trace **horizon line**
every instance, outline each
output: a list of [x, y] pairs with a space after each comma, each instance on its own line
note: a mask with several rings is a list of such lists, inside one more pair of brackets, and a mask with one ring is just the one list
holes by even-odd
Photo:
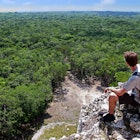
[[140, 13], [140, 11], [128, 11], [114, 10], [98, 10], [92, 11], [94, 10], [67, 10], [69, 11], [63, 10], [56, 10], [48, 11], [50, 10], [46, 11], [45, 10], [43, 11], [0, 11], [0, 13], [31, 13], [35, 12], [33, 13], [37, 12], [35, 13], [40, 12], [125, 12], [123, 13], [127, 12], [138, 13]]

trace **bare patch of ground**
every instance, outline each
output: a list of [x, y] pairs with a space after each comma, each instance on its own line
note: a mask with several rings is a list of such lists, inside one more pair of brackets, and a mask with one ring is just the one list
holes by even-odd
[[[38, 119], [42, 120], [40, 121], [48, 126], [50, 124], [56, 125], [58, 122], [63, 122], [71, 124], [75, 124], [77, 128], [79, 117], [82, 105], [84, 104], [88, 104], [96, 98], [100, 96], [103, 92], [103, 90], [101, 86], [99, 81], [95, 80], [88, 85], [83, 82], [81, 82], [77, 79], [75, 79], [73, 75], [69, 74], [71, 75], [66, 76], [65, 80], [62, 84], [62, 87], [59, 87], [55, 92], [54, 99], [52, 103], [50, 104], [49, 108], [46, 109], [46, 111], [43, 116]], [[36, 140], [42, 135], [44, 135], [45, 125], [44, 125], [36, 132], [32, 139], [32, 140]], [[44, 122], [42, 122], [43, 119]]]
[[87, 104], [89, 103], [97, 97], [99, 97], [102, 93], [103, 92], [99, 81], [94, 81], [94, 84], [90, 85], [82, 84], [77, 81], [76, 81], [73, 79], [69, 80], [71, 79], [67, 76], [62, 84], [62, 87], [58, 89], [57, 90], [55, 95], [54, 100], [50, 105], [50, 106], [46, 111], [46, 113], [48, 113], [50, 117], [44, 120], [44, 123], [47, 124], [53, 122], [66, 122], [77, 123], [79, 118], [79, 114], [81, 109], [81, 107], [83, 104]]

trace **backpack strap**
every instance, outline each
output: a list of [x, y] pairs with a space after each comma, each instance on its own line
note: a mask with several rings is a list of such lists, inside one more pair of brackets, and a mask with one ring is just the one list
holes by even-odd
[[140, 72], [137, 72], [133, 73], [133, 75], [138, 76], [140, 77]]
[[[133, 73], [133, 75], [138, 76], [140, 77], [140, 72], [137, 72]], [[137, 88], [136, 88], [138, 91], [140, 94], [140, 90]]]
[[[135, 100], [138, 104], [139, 102], [138, 109], [140, 114], [140, 91], [139, 89], [135, 87], [135, 88], [139, 93], [139, 94], [135, 94], [134, 97]], [[133, 75], [138, 76], [140, 77], [140, 72], [137, 72], [133, 73]], [[133, 90], [134, 90], [134, 89], [133, 88]]]

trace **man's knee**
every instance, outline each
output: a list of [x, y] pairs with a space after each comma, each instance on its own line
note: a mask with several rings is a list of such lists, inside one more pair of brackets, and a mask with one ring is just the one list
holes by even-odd
[[118, 97], [115, 93], [111, 93], [109, 97], [109, 101], [112, 102], [117, 102], [118, 101]]

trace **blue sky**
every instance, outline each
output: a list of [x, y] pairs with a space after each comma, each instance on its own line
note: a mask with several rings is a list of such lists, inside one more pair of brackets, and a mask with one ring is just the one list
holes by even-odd
[[140, 13], [140, 0], [0, 0], [0, 12], [13, 12], [18, 11], [16, 12], [31, 11], [139, 11]]

